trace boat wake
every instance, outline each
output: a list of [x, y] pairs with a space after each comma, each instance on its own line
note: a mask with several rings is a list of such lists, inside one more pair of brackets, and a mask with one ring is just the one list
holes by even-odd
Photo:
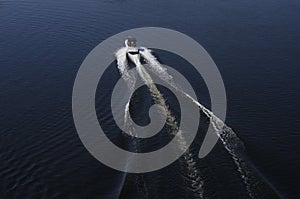
[[215, 132], [218, 136], [226, 149], [232, 157], [233, 160], [237, 167], [237, 169], [245, 185], [250, 198], [255, 198], [254, 189], [255, 182], [251, 182], [254, 180], [251, 180], [253, 177], [249, 168], [247, 168], [246, 164], [242, 158], [242, 154], [240, 154], [244, 149], [244, 145], [242, 141], [238, 137], [234, 131], [229, 127], [220, 119], [216, 116], [208, 109], [188, 94], [181, 90], [175, 83], [172, 76], [168, 73], [166, 68], [158, 62], [156, 58], [154, 57], [149, 49], [145, 48], [145, 50], [141, 53], [145, 59], [148, 64], [148, 68], [162, 80], [173, 88], [182, 95], [187, 98], [199, 108], [210, 120]]
[[[203, 112], [209, 119], [215, 133], [217, 134], [223, 145], [230, 155], [236, 167], [240, 177], [244, 184], [249, 198], [257, 198], [257, 191], [256, 191], [258, 184], [255, 176], [251, 170], [247, 165], [243, 157], [244, 145], [233, 130], [228, 126], [212, 112], [195, 99], [181, 89], [175, 82], [172, 76], [167, 72], [167, 68], [163, 65], [152, 55], [151, 50], [143, 47], [138, 52], [139, 56], [130, 56], [130, 60], [135, 64], [137, 73], [135, 74], [129, 68], [127, 58], [128, 47], [125, 47], [118, 50], [116, 54], [117, 62], [119, 71], [122, 77], [126, 82], [129, 89], [129, 96], [133, 95], [136, 81], [136, 75], [138, 74], [144, 83], [148, 88], [155, 103], [163, 108], [163, 111], [159, 114], [163, 114], [166, 119], [167, 123], [171, 128], [171, 134], [175, 135], [175, 134], [179, 135], [177, 139], [179, 150], [185, 151], [183, 158], [180, 158], [180, 165], [187, 171], [189, 189], [192, 189], [195, 196], [194, 198], [203, 198], [204, 190], [203, 191], [204, 184], [204, 180], [201, 176], [199, 170], [196, 166], [196, 162], [193, 157], [182, 134], [183, 132], [179, 129], [175, 118], [171, 113], [167, 105], [165, 100], [160, 92], [157, 88], [146, 68], [153, 72], [153, 74], [157, 75], [160, 79], [166, 83], [182, 96], [187, 99]], [[130, 118], [129, 107], [130, 98], [126, 105], [124, 119], [124, 128], [128, 131], [130, 135], [136, 135], [133, 125], [133, 120]], [[145, 59], [147, 67], [145, 68], [140, 61], [140, 55]]]
[[[199, 172], [196, 167], [196, 164], [187, 146], [187, 144], [182, 134], [183, 133], [179, 128], [175, 118], [171, 113], [162, 95], [156, 86], [154, 82], [149, 74], [144, 67], [139, 61], [138, 59], [134, 59], [138, 74], [147, 86], [155, 103], [164, 109], [160, 112], [166, 120], [168, 126], [170, 126], [172, 135], [178, 135], [174, 138], [176, 138], [178, 143], [179, 149], [186, 153], [184, 153], [184, 157], [184, 161], [181, 161], [180, 164], [185, 167], [188, 173], [189, 178], [188, 178], [190, 189], [192, 189], [195, 196], [194, 198], [203, 198], [203, 181], [200, 176]], [[118, 66], [123, 79], [127, 82], [130, 92], [130, 97], [134, 90], [129, 86], [133, 86], [132, 82], [136, 81], [135, 77], [131, 80], [125, 79], [129, 71], [128, 68], [127, 61], [123, 59], [122, 60], [123, 56], [117, 57], [117, 62], [122, 64]], [[136, 135], [132, 123], [133, 123], [129, 115], [129, 105], [130, 99], [126, 105], [124, 120], [124, 129], [128, 130], [131, 135]], [[121, 49], [122, 52], [125, 49]]]

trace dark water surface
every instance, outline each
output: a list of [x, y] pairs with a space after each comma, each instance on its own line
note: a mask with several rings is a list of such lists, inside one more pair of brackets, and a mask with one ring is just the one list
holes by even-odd
[[[180, 160], [161, 170], [141, 175], [127, 174], [110, 169], [97, 161], [85, 149], [77, 135], [72, 116], [71, 102], [73, 84], [77, 71], [85, 57], [95, 46], [108, 37], [119, 32], [136, 27], [153, 26], [169, 28], [183, 32], [199, 42], [210, 54], [216, 63], [222, 75], [226, 89], [228, 102], [227, 124], [232, 127], [245, 144], [247, 161], [254, 168], [259, 180], [257, 190], [260, 198], [299, 198], [300, 158], [299, 160], [300, 123], [298, 113], [300, 109], [300, 81], [299, 77], [300, 49], [300, 2], [295, 0], [240, 1], [235, 0], [187, 1], [133, 1], [57, 0], [12, 0], [0, 1], [0, 127], [0, 198], [149, 198], [197, 198], [184, 169], [180, 165]], [[202, 140], [209, 121], [204, 119], [191, 149], [204, 182], [204, 198], [249, 198], [246, 189], [229, 154], [220, 142], [205, 159], [199, 161], [196, 157], [201, 144], [198, 140]], [[201, 103], [209, 107], [210, 103], [209, 95], [204, 82], [193, 71], [186, 61], [167, 52], [154, 51], [160, 61], [174, 67], [187, 77], [194, 88], [198, 92]], [[99, 83], [96, 100], [99, 121], [113, 129], [107, 97], [111, 94], [112, 85], [120, 76], [115, 64], [112, 63]], [[134, 99], [136, 103], [132, 113], [136, 119], [143, 118], [140, 123], [148, 123], [147, 108], [152, 103], [146, 89], [142, 88], [136, 92]], [[167, 89], [160, 87], [161, 91], [168, 100], [175, 115], [179, 105]], [[113, 130], [106, 133], [120, 145], [126, 144], [124, 136]], [[166, 144], [159, 141], [151, 143], [150, 148]]]

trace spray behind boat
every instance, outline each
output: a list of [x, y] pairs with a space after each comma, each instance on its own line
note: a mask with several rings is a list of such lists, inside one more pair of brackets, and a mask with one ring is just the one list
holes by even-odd
[[[125, 41], [125, 47], [119, 49], [115, 54], [117, 60], [118, 68], [122, 77], [128, 85], [131, 95], [134, 91], [134, 87], [136, 80], [136, 75], [139, 75], [147, 86], [156, 104], [160, 105], [163, 109], [167, 119], [175, 131], [179, 130], [176, 134], [181, 135], [174, 117], [168, 109], [168, 107], [165, 103], [165, 100], [157, 88], [151, 77], [141, 62], [141, 57], [145, 59], [147, 68], [183, 96], [194, 104], [209, 118], [215, 132], [222, 142], [225, 148], [230, 154], [245, 185], [250, 198], [256, 198], [257, 183], [257, 179], [245, 163], [242, 154], [244, 147], [242, 141], [237, 136], [233, 130], [229, 127], [211, 111], [205, 107], [195, 99], [186, 93], [177, 86], [172, 76], [168, 73], [166, 68], [161, 64], [151, 52], [151, 50], [145, 47], [137, 47], [137, 40], [132, 37], [128, 37]], [[190, 182], [198, 198], [203, 198], [203, 186], [204, 182], [200, 175], [198, 170], [195, 166], [196, 164], [192, 157], [193, 157], [189, 150], [186, 151], [183, 156], [186, 161], [187, 165], [188, 174], [193, 174], [193, 177]], [[129, 100], [126, 106], [124, 121], [125, 121], [125, 126], [131, 126], [133, 123], [130, 118], [129, 109]], [[188, 148], [184, 139], [178, 139], [178, 146], [179, 150], [184, 150]], [[127, 59], [135, 64], [137, 73], [133, 73], [129, 68]], [[209, 139], [204, 139], [202, 145], [209, 141]], [[128, 133], [133, 136], [136, 132], [132, 132]]]

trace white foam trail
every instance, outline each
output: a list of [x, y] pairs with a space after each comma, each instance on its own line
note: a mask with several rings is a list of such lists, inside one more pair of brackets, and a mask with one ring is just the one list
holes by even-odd
[[[127, 58], [127, 48], [125, 47], [121, 48], [115, 53], [115, 56], [117, 60], [117, 65], [120, 73], [122, 77], [126, 83], [128, 87], [129, 91], [129, 97], [133, 94], [136, 82], [136, 75], [131, 71], [129, 69]], [[132, 122], [129, 116], [129, 109], [130, 99], [129, 99], [125, 106], [124, 123], [124, 128], [130, 135], [134, 135], [133, 123]]]
[[167, 73], [167, 69], [166, 68], [161, 66], [161, 64], [157, 61], [156, 57], [152, 55], [151, 50], [143, 47], [142, 49], [143, 49], [140, 53], [145, 59], [149, 66], [151, 70], [163, 80], [169, 83], [170, 84], [175, 85], [174, 81], [172, 76]]
[[150, 50], [146, 48], [143, 48], [144, 50], [140, 52], [148, 64], [150, 70], [155, 74], [162, 80], [169, 84], [173, 88], [182, 95], [190, 100], [209, 118], [212, 125], [216, 133], [222, 142], [224, 146], [229, 153], [232, 157], [234, 162], [236, 165], [242, 179], [246, 187], [248, 194], [251, 198], [256, 198], [255, 194], [252, 190], [254, 186], [254, 183], [250, 181], [253, 176], [250, 171], [247, 167], [244, 160], [241, 158], [240, 151], [241, 148], [244, 148], [242, 141], [238, 138], [234, 131], [229, 127], [220, 119], [216, 116], [208, 109], [201, 104], [196, 100], [186, 93], [179, 88], [175, 83], [172, 76], [168, 74], [167, 69], [161, 65], [153, 55], [152, 55]]
[[115, 54], [115, 55], [117, 59], [117, 65], [119, 70], [122, 77], [128, 85], [130, 91], [135, 88], [134, 87], [136, 80], [135, 76], [129, 69], [126, 55], [127, 49], [126, 47], [119, 49]]
[[167, 119], [167, 124], [170, 125], [170, 126], [172, 130], [172, 134], [178, 136], [179, 149], [185, 152], [183, 156], [185, 161], [184, 162], [184, 163], [189, 172], [188, 175], [190, 182], [191, 189], [194, 191], [195, 197], [196, 198], [203, 198], [203, 187], [204, 183], [200, 176], [199, 172], [196, 167], [196, 163], [193, 158], [191, 153], [190, 153], [185, 140], [181, 133], [183, 133], [178, 127], [175, 117], [173, 117], [166, 104], [164, 99], [159, 91], [156, 86], [151, 77], [143, 66], [140, 62], [138, 57], [133, 57], [136, 59], [132, 60], [135, 62], [137, 69], [138, 72], [144, 82], [148, 87], [153, 98], [156, 104], [160, 105], [164, 108], [163, 115], [164, 113]]
[[[133, 122], [130, 117], [129, 107], [130, 105], [130, 98], [133, 94], [136, 82], [136, 74], [132, 73], [134, 72], [130, 70], [129, 69], [127, 58], [127, 49], [128, 48], [124, 47], [118, 50], [115, 54], [116, 60], [117, 58], [117, 65], [122, 78], [126, 82], [129, 92], [129, 98], [125, 106], [124, 115], [124, 124], [123, 128], [126, 132], [132, 136], [135, 136], [135, 130], [133, 126]], [[142, 183], [144, 188], [143, 189], [144, 193], [147, 199], [149, 194], [145, 184], [145, 181], [143, 180], [143, 176], [141, 173], [140, 175], [136, 175], [136, 184], [138, 184]], [[138, 153], [140, 149], [139, 146], [138, 141], [137, 139], [134, 143], [136, 149]]]
[[[196, 168], [192, 155], [188, 150], [187, 144], [182, 135], [182, 132], [178, 128], [177, 124], [174, 117], [171, 114], [162, 96], [155, 85], [152, 79], [145, 69], [140, 63], [137, 56], [135, 62], [138, 72], [144, 82], [148, 87], [155, 102], [163, 107], [164, 107], [164, 111], [161, 113], [166, 115], [167, 120], [167, 124], [172, 128], [172, 133], [177, 134], [178, 138], [179, 148], [185, 152], [184, 156], [186, 167], [189, 171], [188, 177], [191, 182], [191, 187], [195, 194], [196, 194], [195, 198], [203, 198], [203, 182], [200, 176], [199, 177], [199, 172]], [[130, 96], [134, 92], [133, 88], [136, 81], [135, 75], [129, 74], [128, 65], [126, 57], [126, 48], [121, 48], [116, 54], [117, 59], [118, 67], [123, 79], [126, 81], [130, 91]], [[132, 122], [129, 116], [129, 100], [126, 105], [124, 123], [131, 134], [135, 131], [132, 127]]]

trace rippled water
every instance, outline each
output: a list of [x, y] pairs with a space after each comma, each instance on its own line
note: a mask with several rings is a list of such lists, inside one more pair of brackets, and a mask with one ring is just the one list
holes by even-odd
[[[85, 149], [77, 135], [72, 116], [71, 103], [72, 88], [77, 71], [85, 56], [99, 43], [108, 37], [121, 31], [136, 27], [157, 26], [178, 30], [190, 36], [203, 45], [215, 61], [223, 77], [228, 97], [228, 117], [226, 123], [234, 129], [245, 144], [247, 164], [254, 170], [259, 180], [257, 192], [260, 198], [299, 198], [300, 194], [297, 186], [299, 177], [299, 135], [300, 123], [297, 114], [300, 106], [299, 57], [299, 11], [300, 3], [294, 0], [288, 1], [222, 1], [218, 0], [206, 1], [113, 1], [76, 0], [68, 1], [9, 0], [0, 2], [0, 86], [1, 90], [0, 113], [0, 198], [162, 198], [196, 198], [190, 178], [180, 160], [159, 171], [143, 174], [126, 174], [108, 168], [97, 161]], [[231, 158], [220, 142], [204, 160], [198, 160], [197, 156], [208, 122], [203, 115], [197, 138], [190, 150], [196, 160], [196, 165], [204, 182], [204, 198], [248, 198], [247, 191]], [[120, 77], [116, 63], [112, 63], [99, 83], [96, 99], [99, 121], [112, 130], [114, 125], [108, 105], [110, 101], [109, 97], [113, 85]], [[154, 50], [160, 61], [173, 67], [189, 78], [192, 85], [198, 92], [198, 97], [205, 106], [210, 107], [209, 95], [203, 79], [195, 74], [191, 66], [183, 59], [167, 52]], [[135, 104], [131, 115], [141, 124], [148, 123], [147, 108], [153, 103], [146, 88], [140, 88], [133, 97]], [[176, 116], [178, 104], [171, 93], [162, 87], [158, 87], [167, 99], [170, 108]], [[164, 145], [170, 138], [160, 137], [161, 139], [143, 145], [143, 149], [147, 150]], [[113, 131], [106, 134], [120, 145], [126, 145], [128, 138]]]

